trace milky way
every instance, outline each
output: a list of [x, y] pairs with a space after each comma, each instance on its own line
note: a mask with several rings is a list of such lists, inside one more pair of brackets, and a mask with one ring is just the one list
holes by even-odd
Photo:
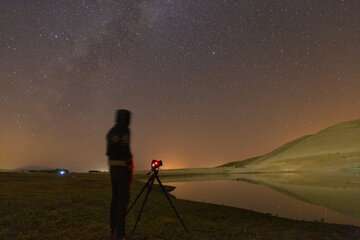
[[213, 0], [187, 1], [105, 1], [18, 1], [9, 0], [0, 2], [0, 168], [15, 168], [28, 165], [69, 168], [78, 171], [107, 168], [105, 153], [105, 134], [112, 125], [116, 108], [126, 108], [133, 112], [131, 145], [137, 169], [146, 169], [153, 158], [163, 159], [165, 168], [209, 167], [262, 154], [298, 137], [315, 132], [335, 123], [360, 118], [360, 3], [356, 1], [217, 1]]

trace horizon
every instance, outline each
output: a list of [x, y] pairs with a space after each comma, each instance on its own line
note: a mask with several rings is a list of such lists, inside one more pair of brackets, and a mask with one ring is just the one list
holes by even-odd
[[[41, 169], [39, 170], [67, 169], [71, 171], [69, 172], [80, 173], [86, 173], [92, 170], [97, 170], [103, 172], [109, 172], [109, 170], [105, 168], [101, 169], [84, 169], [79, 171], [73, 170], [70, 168], [58, 166], [59, 167], [47, 166], [30, 165], [26, 166], [22, 166], [14, 169], [1, 169], [0, 167], [0, 171], [7, 171], [5, 170], [12, 171], [16, 171], [27, 170], [31, 169], [36, 170]], [[276, 147], [270, 151], [260, 155], [254, 156], [245, 159], [237, 160], [240, 161], [247, 160], [247, 159], [261, 156], [271, 152], [281, 147], [286, 144], [295, 140], [303, 137], [306, 136], [306, 135], [304, 135], [291, 140]], [[313, 133], [307, 135], [309, 135], [313, 135], [328, 128], [328, 127], [332, 127], [339, 124], [356, 121], [360, 121], [360, 119], [352, 119], [354, 120], [350, 120], [333, 124], [330, 126], [325, 127]], [[161, 169], [166, 170], [174, 170], [179, 169], [177, 170], [184, 169], [191, 169], [194, 167], [178, 168], [167, 168], [163, 166], [162, 165]], [[228, 161], [216, 166], [201, 166], [198, 168], [211, 168], [218, 167], [224, 164], [229, 163], [234, 161]], [[150, 169], [137, 169], [134, 171], [145, 171]]]

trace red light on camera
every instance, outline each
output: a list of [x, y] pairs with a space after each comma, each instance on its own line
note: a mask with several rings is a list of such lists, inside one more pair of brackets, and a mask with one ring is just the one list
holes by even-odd
[[153, 160], [151, 164], [151, 166], [154, 170], [156, 168], [157, 169], [162, 166], [162, 161], [160, 160]]

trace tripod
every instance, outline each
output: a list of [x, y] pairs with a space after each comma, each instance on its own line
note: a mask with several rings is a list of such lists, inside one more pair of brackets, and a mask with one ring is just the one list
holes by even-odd
[[157, 168], [152, 168], [152, 171], [147, 174], [148, 175], [152, 173], [148, 180], [134, 201], [128, 210], [127, 215], [129, 212], [135, 204], [142, 194], [147, 187], [147, 190], [145, 198], [142, 204], [141, 208], [134, 226], [131, 234], [130, 239], [132, 239], [134, 233], [138, 222], [140, 218], [146, 202], [148, 199], [148, 197], [151, 192], [153, 184], [155, 179], [157, 180], [162, 190], [173, 209], [181, 223], [187, 233], [188, 233], [188, 231], [185, 226], [180, 216], [176, 210], [167, 193], [158, 176], [158, 173], [159, 169]]

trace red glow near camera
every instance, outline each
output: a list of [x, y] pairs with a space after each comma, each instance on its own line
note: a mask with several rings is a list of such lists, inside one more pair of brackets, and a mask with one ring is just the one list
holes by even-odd
[[161, 161], [155, 160], [153, 160], [151, 164], [152, 169], [158, 169], [161, 165], [162, 167], [162, 161], [160, 160]]

